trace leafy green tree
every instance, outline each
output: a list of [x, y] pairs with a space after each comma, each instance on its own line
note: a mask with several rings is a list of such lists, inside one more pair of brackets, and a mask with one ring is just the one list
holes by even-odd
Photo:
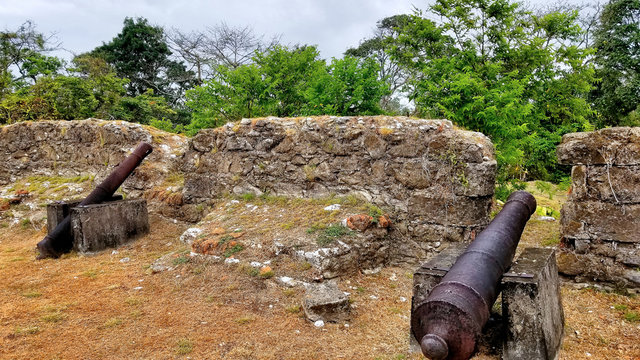
[[185, 89], [189, 89], [196, 80], [193, 72], [187, 71], [184, 65], [169, 58], [171, 54], [161, 27], [150, 25], [147, 19], [141, 18], [125, 18], [122, 31], [109, 42], [93, 50], [90, 55], [104, 58], [108, 64], [113, 66], [118, 77], [129, 79], [127, 86], [127, 94], [132, 97], [145, 94], [149, 88], [156, 94], [165, 97], [169, 103], [176, 104], [180, 102]]
[[104, 59], [88, 55], [81, 55], [75, 57], [72, 61], [73, 66], [67, 69], [70, 74], [86, 82], [86, 86], [91, 89], [92, 95], [96, 100], [97, 104], [91, 116], [106, 119], [115, 119], [113, 111], [116, 105], [126, 93], [125, 87], [129, 80], [117, 77], [114, 69]]
[[347, 56], [342, 59], [333, 59], [331, 63], [326, 69], [322, 69], [319, 75], [314, 76], [313, 81], [306, 93], [307, 104], [305, 108], [305, 114], [319, 115], [323, 114], [334, 115], [372, 115], [381, 113], [380, 102], [382, 97], [389, 94], [388, 85], [385, 81], [378, 79], [379, 67], [373, 58], [358, 59], [354, 57]]
[[600, 112], [599, 126], [633, 125], [640, 126], [640, 61], [640, 0], [611, 0], [604, 8], [595, 32], [595, 46], [597, 50], [595, 57], [595, 62], [597, 66], [597, 76], [600, 80], [592, 95], [595, 108]]
[[396, 40], [402, 27], [410, 21], [411, 17], [408, 15], [394, 15], [378, 21], [373, 37], [365, 39], [355, 48], [349, 48], [344, 55], [360, 58], [372, 59], [377, 62], [379, 70], [378, 78], [386, 82], [390, 91], [387, 95], [383, 96], [381, 100], [381, 105], [383, 109], [393, 111], [398, 110], [397, 98], [407, 95], [405, 89], [409, 75], [408, 69], [404, 67], [397, 61], [393, 61], [389, 53], [392, 47], [398, 44]]
[[276, 116], [299, 116], [305, 104], [305, 92], [310, 85], [313, 77], [318, 71], [326, 66], [325, 62], [319, 58], [319, 52], [315, 46], [298, 46], [291, 48], [280, 45], [276, 45], [266, 52], [259, 52], [255, 57], [255, 63], [262, 73], [264, 81], [268, 84], [267, 95], [270, 101], [269, 113]]
[[161, 96], [155, 96], [152, 89], [148, 89], [146, 93], [133, 97], [126, 96], [120, 99], [113, 109], [112, 112], [115, 119], [123, 120], [145, 124], [149, 124], [152, 120], [158, 120], [172, 117], [176, 115], [176, 111], [169, 106], [165, 98]]
[[[63, 64], [61, 60], [55, 57], [48, 56], [43, 53], [56, 49], [58, 45], [52, 44], [52, 37], [43, 34], [37, 31], [34, 23], [28, 20], [15, 30], [5, 30], [0, 32], [0, 98], [13, 89], [35, 83], [38, 77], [57, 73], [61, 68]], [[12, 73], [12, 69], [17, 71], [17, 75]]]
[[218, 79], [209, 80], [199, 87], [187, 91], [187, 106], [193, 110], [191, 123], [188, 128], [192, 132], [197, 132], [200, 128], [217, 127], [229, 121], [233, 121], [245, 117], [252, 117], [266, 115], [270, 98], [267, 90], [268, 84], [263, 79], [262, 73], [257, 65], [244, 65], [233, 69], [223, 66], [218, 70], [219, 75]]
[[[563, 133], [591, 129], [588, 119], [593, 115], [586, 97], [594, 81], [594, 70], [587, 60], [591, 53], [590, 49], [576, 45], [582, 32], [576, 21], [578, 12], [552, 12], [536, 15], [507, 0], [438, 0], [430, 9], [426, 19], [420, 11], [413, 15], [409, 24], [403, 27], [392, 52], [395, 59], [415, 73], [410, 81], [414, 90], [410, 95], [420, 113], [429, 116], [443, 116], [466, 128], [482, 132], [490, 136], [496, 146], [500, 180], [536, 178], [547, 179], [559, 174], [555, 156], [555, 148]], [[428, 18], [441, 19], [438, 24]]]
[[193, 111], [191, 123], [187, 128], [191, 134], [202, 128], [220, 126], [229, 121], [234, 121], [244, 117], [253, 117], [270, 115], [283, 116], [300, 116], [306, 103], [305, 93], [316, 75], [325, 68], [325, 63], [318, 59], [319, 53], [315, 47], [307, 46], [290, 48], [278, 45], [269, 50], [257, 54], [253, 59], [253, 64], [234, 66], [220, 66], [217, 71], [218, 76], [187, 92], [187, 106]]

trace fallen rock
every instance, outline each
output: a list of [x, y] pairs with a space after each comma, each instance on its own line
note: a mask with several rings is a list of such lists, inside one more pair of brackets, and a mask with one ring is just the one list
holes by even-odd
[[350, 229], [355, 230], [364, 231], [372, 224], [373, 218], [370, 216], [362, 214], [357, 214], [359, 215], [354, 215], [347, 218], [346, 223]]
[[185, 231], [180, 237], [180, 240], [184, 243], [191, 245], [203, 231], [202, 229], [193, 227], [195, 228], [190, 228]]
[[152, 264], [151, 263], [150, 269], [152, 273], [157, 273], [165, 271], [169, 271], [174, 269], [173, 262], [175, 252], [174, 252], [167, 254], [159, 258]]
[[334, 282], [326, 282], [317, 284], [310, 284], [307, 288], [303, 306], [306, 318], [314, 322], [321, 320], [325, 322], [337, 322], [348, 321], [350, 318], [350, 305], [348, 296], [338, 288]]

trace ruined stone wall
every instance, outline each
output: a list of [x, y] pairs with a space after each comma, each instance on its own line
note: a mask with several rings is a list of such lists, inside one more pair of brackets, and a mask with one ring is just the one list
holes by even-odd
[[560, 164], [572, 165], [572, 190], [567, 201], [562, 210], [561, 232], [565, 249], [558, 256], [559, 271], [565, 275], [574, 277], [579, 281], [598, 281], [611, 283], [619, 286], [640, 287], [640, 128], [628, 128], [622, 127], [598, 130], [594, 132], [565, 134], [557, 152]]
[[[487, 223], [494, 187], [496, 165], [493, 146], [487, 137], [478, 133], [455, 129], [449, 121], [383, 117], [317, 117], [294, 119], [247, 119], [216, 129], [204, 130], [191, 139], [157, 130], [151, 127], [119, 121], [96, 120], [24, 122], [0, 127], [0, 187], [34, 175], [69, 177], [81, 175], [95, 175], [94, 187], [141, 141], [151, 142], [155, 150], [125, 183], [122, 188], [129, 197], [146, 197], [151, 210], [167, 216], [195, 222], [203, 216], [208, 204], [226, 193], [266, 193], [296, 197], [324, 197], [334, 195], [356, 195], [377, 205], [392, 216], [392, 231], [382, 239], [374, 235], [365, 248], [384, 249], [386, 258], [416, 263], [447, 242], [470, 241]], [[84, 193], [71, 194], [80, 198]]]
[[[129, 196], [138, 197], [145, 195], [153, 200], [157, 200], [160, 190], [171, 192], [166, 183], [167, 176], [180, 177], [180, 164], [188, 141], [186, 137], [163, 132], [148, 126], [120, 121], [108, 121], [93, 119], [75, 121], [50, 121], [24, 122], [0, 127], [0, 186], [12, 183], [21, 178], [32, 176], [47, 176], [70, 177], [84, 175], [95, 176], [94, 185], [99, 184], [113, 169], [124, 158], [142, 141], [150, 143], [154, 146], [153, 152], [123, 184], [122, 189]], [[177, 193], [177, 205], [181, 204], [181, 182], [173, 191]], [[163, 208], [170, 215], [181, 215], [169, 206]], [[151, 201], [151, 205], [160, 204], [161, 201]], [[197, 220], [197, 216], [193, 215], [193, 221]]]
[[446, 242], [468, 241], [487, 224], [494, 188], [496, 165], [493, 146], [487, 137], [479, 133], [455, 129], [448, 120], [419, 120], [400, 117], [319, 117], [290, 119], [275, 118], [244, 120], [215, 129], [202, 130], [190, 142], [183, 168], [185, 175], [185, 201], [192, 203], [208, 201], [225, 193], [264, 193], [300, 197], [319, 197], [356, 194], [377, 205], [391, 214], [393, 225], [391, 249], [399, 256], [391, 256], [397, 260], [415, 262], [428, 256], [430, 252]]

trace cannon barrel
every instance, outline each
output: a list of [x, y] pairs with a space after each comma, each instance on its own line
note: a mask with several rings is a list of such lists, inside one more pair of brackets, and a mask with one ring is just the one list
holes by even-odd
[[528, 220], [536, 208], [536, 200], [532, 195], [524, 191], [518, 191], [511, 194], [501, 211], [468, 247], [438, 284], [431, 291], [426, 300], [415, 306], [411, 326], [415, 338], [420, 342], [421, 350], [426, 357], [435, 360], [469, 359], [475, 349], [477, 339], [489, 317], [490, 309], [497, 298], [499, 282], [502, 276], [511, 265], [521, 235]]
[[[145, 157], [152, 152], [152, 147], [149, 143], [141, 142], [132, 153], [119, 164], [102, 183], [97, 186], [78, 206], [94, 204], [100, 203], [111, 197], [120, 186], [133, 171], [138, 167]], [[70, 251], [73, 245], [70, 235], [70, 216], [66, 216], [47, 236], [36, 245], [40, 253], [39, 259], [50, 257], [57, 258], [62, 254]]]

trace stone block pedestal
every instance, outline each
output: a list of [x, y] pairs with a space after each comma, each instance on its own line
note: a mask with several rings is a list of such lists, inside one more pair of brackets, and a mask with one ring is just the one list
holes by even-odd
[[[558, 273], [554, 250], [545, 248], [527, 248], [512, 265], [509, 271], [503, 275], [501, 282], [502, 300], [502, 323], [489, 322], [483, 330], [483, 339], [479, 339], [478, 343], [492, 343], [487, 334], [491, 334], [491, 338], [503, 339], [502, 348], [502, 358], [507, 360], [516, 359], [529, 359], [552, 360], [558, 357], [564, 326], [564, 318], [559, 289]], [[428, 297], [429, 293], [441, 280], [465, 249], [465, 244], [454, 244], [421, 266], [414, 274], [414, 281], [412, 303], [412, 317], [415, 304], [419, 304]], [[410, 334], [410, 353], [421, 353], [418, 341]], [[502, 332], [496, 337], [496, 331]], [[501, 327], [495, 329], [489, 327]]]
[[103, 203], [84, 206], [78, 206], [80, 201], [60, 202], [50, 204], [47, 208], [48, 220], [48, 231], [51, 232], [66, 215], [71, 216], [71, 229], [68, 235], [72, 238], [73, 249], [81, 253], [89, 253], [119, 246], [128, 242], [140, 235], [148, 233], [149, 229], [149, 220], [146, 200], [142, 199], [124, 200], [118, 195]]

